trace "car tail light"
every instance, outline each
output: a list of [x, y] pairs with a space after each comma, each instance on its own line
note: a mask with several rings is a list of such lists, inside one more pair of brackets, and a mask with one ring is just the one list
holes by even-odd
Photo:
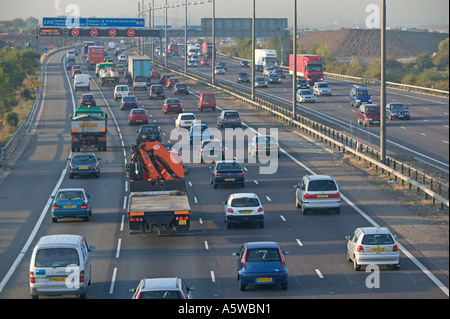
[[235, 120], [239, 121], [242, 119], [238, 118]]
[[329, 198], [340, 198], [340, 193], [338, 192], [334, 194], [329, 194]]
[[34, 272], [30, 272], [30, 283], [35, 283], [35, 279]]
[[85, 282], [85, 271], [80, 271], [79, 281], [80, 283]]
[[396, 252], [400, 251], [398, 249], [398, 245], [394, 245], [393, 247], [393, 251]]
[[59, 209], [58, 205], [55, 203], [54, 202], [53, 209]]
[[233, 209], [229, 208], [227, 208], [227, 212], [232, 213], [234, 213]]
[[180, 220], [188, 220], [189, 218], [189, 216], [179, 216], [175, 219]]
[[70, 167], [70, 170], [73, 171], [76, 169], [74, 167]]
[[263, 212], [264, 211], [263, 207], [259, 207], [258, 212]]
[[258, 150], [259, 148], [259, 146], [255, 146], [255, 150]]
[[92, 167], [93, 170], [97, 170], [97, 167]]
[[304, 195], [304, 199], [311, 199], [316, 198], [316, 195], [314, 194], [305, 193]]
[[222, 118], [222, 121], [226, 121], [227, 119], [226, 118]]
[[200, 151], [200, 153], [203, 153], [204, 151], [203, 147]]
[[244, 268], [246, 268], [246, 262], [247, 252], [249, 251], [246, 251], [243, 258], [241, 262]]
[[244, 173], [239, 173], [238, 176], [244, 176]]
[[364, 252], [364, 247], [362, 245], [358, 245], [356, 249], [358, 253], [359, 252]]
[[216, 178], [217, 176], [220, 177], [223, 175], [219, 173], [215, 173]]
[[284, 267], [285, 265], [285, 260], [283, 255], [280, 249], [278, 249], [281, 261], [281, 267]]
[[85, 209], [87, 208], [87, 204], [86, 203], [82, 203], [80, 207], [80, 208]]

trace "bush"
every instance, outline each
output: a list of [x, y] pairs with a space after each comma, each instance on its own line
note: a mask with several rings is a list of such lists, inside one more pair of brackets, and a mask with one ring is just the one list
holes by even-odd
[[17, 125], [18, 127], [19, 118], [18, 114], [15, 112], [11, 111], [7, 113], [6, 114], [5, 119], [8, 125], [16, 127]]

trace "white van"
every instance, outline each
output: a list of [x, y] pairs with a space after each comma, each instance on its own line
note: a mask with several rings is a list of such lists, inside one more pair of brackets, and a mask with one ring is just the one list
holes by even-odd
[[95, 250], [95, 246], [88, 246], [84, 237], [80, 235], [61, 234], [44, 236], [40, 238], [33, 251], [30, 264], [30, 293], [32, 298], [36, 299], [41, 295], [51, 296], [70, 295], [79, 295], [81, 299], [86, 297], [87, 286], [91, 284], [91, 266], [89, 252]]
[[114, 91], [114, 98], [117, 102], [117, 99], [119, 99], [125, 96], [128, 96], [130, 92], [128, 85], [116, 85]]
[[90, 75], [88, 74], [76, 74], [74, 78], [74, 90], [76, 91], [79, 89], [87, 89], [89, 92], [90, 90]]

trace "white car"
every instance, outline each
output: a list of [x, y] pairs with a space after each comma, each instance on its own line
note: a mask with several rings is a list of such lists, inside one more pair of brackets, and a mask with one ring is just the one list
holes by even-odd
[[332, 95], [331, 88], [327, 82], [315, 82], [313, 88], [313, 92], [315, 96], [329, 95], [330, 96]]
[[122, 54], [118, 56], [118, 61], [121, 62], [126, 62], [127, 60], [127, 55], [123, 54]]
[[223, 203], [224, 205], [225, 221], [227, 224], [227, 228], [231, 228], [232, 224], [249, 223], [257, 223], [261, 229], [264, 227], [264, 209], [261, 202], [256, 194], [252, 193], [236, 193], [228, 196], [227, 201]]
[[297, 92], [297, 102], [302, 103], [302, 102], [306, 102], [315, 103], [315, 96], [311, 90], [309, 89], [299, 89]]
[[392, 265], [394, 270], [398, 270], [400, 266], [400, 253], [399, 246], [389, 229], [384, 227], [362, 227], [355, 229], [352, 235], [346, 237], [347, 241], [347, 258], [349, 262], [353, 262], [355, 270], [359, 271], [362, 265]]
[[192, 60], [188, 60], [187, 62], [187, 66], [192, 67], [197, 67], [198, 63], [196, 61]]
[[214, 70], [214, 72], [217, 76], [219, 74], [224, 75], [225, 73], [225, 69], [221, 66], [216, 66]]
[[114, 91], [114, 98], [117, 102], [117, 99], [121, 98], [128, 95], [130, 91], [128, 85], [116, 85]]
[[194, 113], [180, 113], [175, 120], [175, 126], [178, 128], [185, 128], [189, 129], [195, 123], [197, 119]]

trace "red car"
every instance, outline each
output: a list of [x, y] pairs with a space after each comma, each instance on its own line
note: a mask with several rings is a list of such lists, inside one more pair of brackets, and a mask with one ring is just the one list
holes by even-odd
[[146, 110], [141, 108], [137, 108], [131, 110], [128, 116], [128, 119], [129, 125], [138, 124], [148, 124], [148, 114]]
[[171, 99], [166, 99], [163, 105], [162, 106], [162, 111], [165, 115], [166, 114], [169, 112], [173, 112], [182, 113], [183, 111], [183, 107], [181, 101], [177, 98], [169, 98]]
[[201, 66], [202, 65], [206, 65], [209, 66], [210, 65], [208, 60], [204, 58], [200, 61]]
[[177, 83], [179, 83], [179, 79], [177, 78], [171, 78], [173, 77], [169, 78], [166, 82], [166, 88], [170, 88], [172, 87]]
[[161, 74], [159, 70], [157, 70], [153, 69], [151, 72], [151, 77], [154, 78], [160, 78], [161, 76]]
[[163, 74], [163, 76], [162, 74], [159, 82], [160, 84], [165, 85], [168, 79], [172, 77], [171, 76], [170, 74]]

